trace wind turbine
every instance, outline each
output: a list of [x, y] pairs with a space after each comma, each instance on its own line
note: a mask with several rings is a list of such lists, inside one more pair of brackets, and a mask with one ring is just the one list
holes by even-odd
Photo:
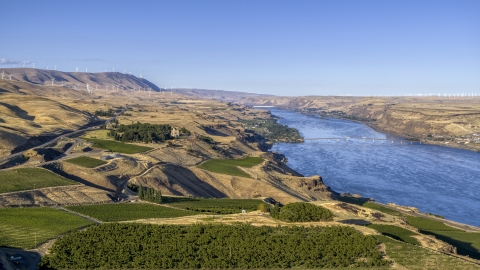
[[56, 64], [54, 70], [56, 71]]
[[52, 86], [54, 86], [54, 78], [50, 79], [52, 80]]
[[76, 67], [76, 72], [78, 72], [78, 67]]
[[113, 72], [115, 72], [115, 68], [112, 68]]
[[23, 63], [23, 67], [25, 67], [25, 60]]
[[123, 74], [127, 73], [126, 72], [125, 68]]
[[86, 74], [88, 72], [88, 68], [86, 68]]
[[35, 68], [35, 63], [32, 63], [33, 68]]
[[92, 90], [90, 88], [88, 82], [86, 86], [86, 87], [89, 94], [92, 94]]
[[142, 75], [143, 74], [140, 74], [140, 78], [143, 78]]
[[9, 79], [12, 80], [12, 76], [11, 74]]
[[4, 77], [4, 71], [2, 71], [2, 81]]

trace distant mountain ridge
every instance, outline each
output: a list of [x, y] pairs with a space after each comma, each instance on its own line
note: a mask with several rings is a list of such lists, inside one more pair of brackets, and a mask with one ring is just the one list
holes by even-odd
[[4, 72], [4, 79], [20, 82], [25, 82], [37, 85], [52, 85], [52, 79], [55, 86], [61, 86], [73, 89], [77, 87], [85, 88], [87, 83], [92, 89], [99, 88], [114, 90], [114, 88], [128, 90], [132, 89], [149, 88], [154, 91], [161, 91], [161, 89], [153, 83], [145, 79], [137, 77], [133, 75], [120, 73], [121, 72], [101, 72], [97, 73], [79, 72], [66, 72], [54, 70], [48, 70], [32, 68], [0, 68], [0, 74]]
[[176, 92], [184, 95], [189, 96], [200, 98], [211, 99], [227, 102], [238, 102], [244, 98], [249, 97], [249, 98], [262, 97], [273, 97], [273, 95], [251, 93], [234, 91], [218, 90], [194, 89], [179, 88], [181, 89], [172, 89]]

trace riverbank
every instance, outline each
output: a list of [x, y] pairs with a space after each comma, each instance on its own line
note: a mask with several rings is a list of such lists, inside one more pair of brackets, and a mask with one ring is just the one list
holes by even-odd
[[[480, 189], [477, 176], [480, 171], [478, 167], [478, 154], [468, 151], [462, 151], [451, 148], [442, 148], [416, 144], [412, 146], [406, 144], [402, 147], [398, 144], [364, 144], [356, 142], [349, 144], [330, 143], [319, 141], [308, 141], [302, 144], [275, 144], [271, 151], [276, 151], [288, 157], [288, 166], [304, 175], [321, 175], [325, 184], [337, 192], [342, 193], [347, 192], [356, 193], [368, 198], [374, 198], [377, 202], [386, 203], [392, 202], [398, 205], [411, 205], [419, 208], [421, 212], [437, 214], [458, 222], [479, 226], [478, 220], [474, 214], [480, 203], [474, 191]], [[332, 118], [329, 122], [324, 119], [311, 117], [291, 111], [271, 110], [276, 115], [282, 117], [281, 123], [297, 129], [307, 138], [360, 137], [380, 137], [385, 136], [360, 122], [355, 122]]]
[[378, 132], [387, 134], [387, 136], [393, 136], [410, 141], [418, 141], [424, 144], [434, 145], [446, 147], [471, 151], [475, 152], [480, 153], [480, 141], [476, 143], [448, 141], [441, 141], [429, 140], [425, 138], [413, 138], [410, 134], [406, 134], [398, 131], [392, 130], [387, 130], [381, 127], [374, 122], [376, 121], [367, 121], [368, 119], [355, 118], [351, 117], [343, 117], [336, 114], [327, 114], [307, 112], [303, 110], [299, 109], [291, 109], [289, 110], [294, 111], [310, 117], [315, 117], [319, 116], [319, 118], [326, 117], [359, 123], [363, 124], [369, 127]]

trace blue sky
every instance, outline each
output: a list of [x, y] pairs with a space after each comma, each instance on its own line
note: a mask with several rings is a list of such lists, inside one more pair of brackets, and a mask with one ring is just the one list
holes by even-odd
[[98, 72], [112, 69], [140, 74], [161, 87], [185, 87], [228, 90], [283, 95], [388, 95], [426, 93], [480, 93], [480, 1], [408, 1], [352, 1], [243, 1], [4, 1], [1, 6], [0, 27], [0, 67], [12, 67], [15, 62], [35, 62], [35, 68], [52, 68], [55, 64], [59, 70], [74, 71], [77, 66], [80, 71]]

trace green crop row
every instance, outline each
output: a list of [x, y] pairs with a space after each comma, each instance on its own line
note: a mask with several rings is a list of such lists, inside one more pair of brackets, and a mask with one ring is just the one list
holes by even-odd
[[119, 204], [104, 204], [96, 205], [74, 206], [67, 207], [68, 209], [97, 219], [103, 221], [108, 222], [132, 220], [151, 218], [171, 218], [199, 214], [194, 212], [170, 208], [151, 204], [137, 203], [121, 203]]
[[90, 138], [81, 138], [88, 141], [94, 142], [93, 148], [94, 147], [110, 150], [110, 151], [114, 152], [118, 152], [128, 154], [132, 154], [144, 152], [152, 149], [152, 148], [144, 146], [139, 146], [137, 145], [124, 143], [111, 140], [105, 140]]
[[23, 168], [19, 169], [5, 170], [0, 171], [0, 193], [12, 192], [16, 191], [31, 190], [35, 188], [40, 188], [57, 186], [74, 185], [78, 184], [78, 183], [53, 173], [45, 169], [39, 168]]
[[419, 235], [418, 234], [406, 229], [397, 226], [391, 225], [375, 224], [371, 224], [367, 226], [369, 227], [376, 230], [386, 236], [388, 236], [401, 241], [412, 244], [419, 245], [419, 243], [416, 239], [411, 236], [415, 235]]
[[32, 207], [30, 208], [6, 208], [0, 209], [0, 246], [5, 246], [29, 249], [46, 241], [58, 235], [92, 224], [91, 222], [85, 219], [57, 209], [44, 207]]
[[105, 161], [94, 158], [87, 157], [85, 156], [82, 156], [78, 157], [66, 160], [64, 161], [66, 162], [80, 166], [88, 168], [93, 168], [97, 167], [101, 165], [107, 164], [107, 162]]
[[236, 166], [250, 168], [263, 162], [263, 159], [258, 157], [246, 157], [242, 159], [229, 160], [221, 159], [212, 159], [207, 161], [203, 163], [198, 166], [199, 168], [218, 173], [236, 176], [247, 177], [251, 177], [251, 176]]

